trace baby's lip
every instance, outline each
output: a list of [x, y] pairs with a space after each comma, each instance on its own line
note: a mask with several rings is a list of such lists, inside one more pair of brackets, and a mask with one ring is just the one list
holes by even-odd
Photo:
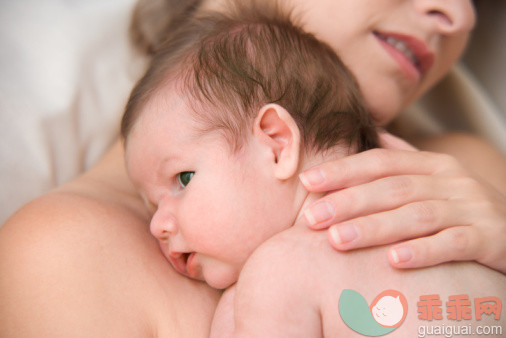
[[188, 253], [176, 252], [170, 252], [168, 256], [168, 258], [170, 262], [177, 272], [186, 276], [188, 276], [187, 269], [187, 265], [186, 265], [188, 257]]
[[177, 272], [190, 278], [199, 280], [203, 280], [201, 273], [201, 269], [195, 252], [173, 252], [175, 251], [169, 253], [168, 259]]
[[200, 264], [199, 259], [196, 252], [193, 252], [188, 255], [186, 263], [187, 273], [187, 275], [191, 278], [199, 280], [204, 281]]

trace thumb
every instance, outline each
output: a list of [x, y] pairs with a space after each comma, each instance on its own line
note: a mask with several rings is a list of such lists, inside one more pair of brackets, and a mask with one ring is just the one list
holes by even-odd
[[393, 149], [413, 151], [419, 150], [404, 140], [396, 136], [395, 136], [388, 132], [381, 129], [378, 133], [380, 144], [382, 148], [389, 149]]

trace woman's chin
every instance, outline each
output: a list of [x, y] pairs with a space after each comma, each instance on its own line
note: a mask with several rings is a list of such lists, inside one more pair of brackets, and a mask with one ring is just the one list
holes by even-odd
[[[393, 95], [392, 95], [374, 93], [371, 95], [364, 94], [367, 108], [373, 119], [374, 123], [378, 126], [385, 126], [397, 117], [407, 106], [407, 104], [398, 99]], [[385, 97], [390, 97], [390, 99], [385, 100]]]

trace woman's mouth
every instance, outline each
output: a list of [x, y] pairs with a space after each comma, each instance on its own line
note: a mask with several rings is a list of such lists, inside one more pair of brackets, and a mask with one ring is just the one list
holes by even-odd
[[409, 78], [419, 81], [422, 76], [431, 68], [434, 62], [434, 54], [429, 50], [424, 42], [414, 37], [400, 34], [379, 32], [375, 31], [374, 34], [378, 39], [382, 45], [387, 51], [401, 67]]
[[405, 55], [415, 66], [419, 67], [419, 61], [418, 59], [412, 50], [402, 41], [398, 40], [391, 36], [381, 37], [383, 36], [378, 35], [378, 36]]

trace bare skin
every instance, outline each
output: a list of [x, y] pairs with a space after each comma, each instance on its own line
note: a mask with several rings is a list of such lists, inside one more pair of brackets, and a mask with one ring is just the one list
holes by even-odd
[[[35, 336], [110, 337], [139, 336], [204, 337], [208, 335], [211, 319], [220, 294], [201, 283], [194, 282], [176, 274], [159, 251], [155, 241], [149, 234], [149, 215], [127, 178], [121, 146], [118, 142], [98, 165], [76, 180], [30, 203], [13, 216], [0, 230], [0, 337]], [[422, 143], [421, 149], [436, 151], [447, 151], [494, 186], [499, 186], [504, 177], [498, 175], [497, 153], [489, 146], [473, 139], [468, 144], [474, 151], [466, 151], [450, 139]], [[359, 254], [352, 252], [346, 256]]]
[[[348, 328], [341, 318], [338, 305], [343, 289], [350, 289], [361, 293], [369, 304], [381, 291], [392, 289], [402, 292], [407, 299], [408, 307], [406, 319], [396, 331], [390, 333], [387, 337], [417, 337], [418, 327], [425, 325], [474, 325], [504, 326], [504, 318], [496, 320], [489, 315], [477, 321], [473, 314], [471, 319], [459, 322], [449, 319], [443, 304], [442, 319], [434, 322], [418, 319], [418, 302], [421, 296], [438, 294], [444, 305], [450, 296], [466, 294], [472, 302], [474, 298], [493, 296], [503, 299], [505, 295], [504, 286], [505, 276], [472, 262], [445, 264], [426, 269], [404, 270], [392, 268], [383, 258], [386, 247], [376, 247], [342, 255], [334, 255], [330, 246], [326, 245], [326, 233], [308, 230], [302, 223], [295, 226], [271, 238], [254, 252], [241, 273], [235, 292], [235, 328], [234, 337], [261, 337], [268, 331], [270, 337], [364, 337]], [[233, 336], [228, 332], [223, 331], [215, 337]], [[222, 323], [214, 323], [217, 330], [226, 326]], [[221, 320], [226, 320], [226, 314], [221, 313]], [[221, 312], [226, 310], [220, 302]], [[357, 283], [357, 278], [364, 282]]]
[[[204, 337], [208, 335], [211, 321], [220, 293], [199, 282], [195, 282], [177, 274], [161, 254], [154, 240], [149, 233], [149, 214], [126, 177], [122, 147], [119, 141], [94, 168], [74, 181], [28, 204], [9, 219], [0, 229], [0, 337], [81, 336], [86, 337], [157, 336]], [[495, 152], [483, 151], [479, 167], [495, 169], [484, 164], [496, 161]], [[375, 254], [372, 263], [382, 258]], [[364, 254], [351, 252], [347, 255]], [[485, 146], [479, 142], [482, 151]]]
[[118, 142], [94, 168], [74, 181], [28, 204], [9, 219], [0, 231], [0, 336], [5, 337], [69, 337], [151, 337], [202, 337], [207, 336], [219, 293], [202, 283], [190, 280], [176, 273], [160, 253], [156, 243], [149, 233], [149, 215], [127, 179], [124, 168], [122, 147]]
[[[326, 179], [314, 185], [304, 184], [309, 191], [334, 191], [323, 199], [335, 205], [334, 217], [311, 226], [320, 230], [330, 226], [330, 242], [338, 251], [397, 242], [401, 240], [412, 239], [392, 246], [388, 252], [390, 263], [397, 268], [417, 268], [457, 260], [474, 260], [501, 272], [506, 273], [505, 247], [499, 238], [504, 238], [506, 227], [506, 183], [505, 179], [506, 161], [498, 151], [483, 141], [471, 135], [459, 134], [450, 134], [416, 142], [422, 152], [392, 135], [382, 136], [385, 149], [377, 149], [316, 166], [325, 173]], [[335, 230], [352, 226], [360, 235], [353, 240], [340, 241], [334, 237]], [[410, 247], [412, 259], [396, 261], [391, 250], [404, 250]], [[380, 200], [377, 196], [386, 197]]]

